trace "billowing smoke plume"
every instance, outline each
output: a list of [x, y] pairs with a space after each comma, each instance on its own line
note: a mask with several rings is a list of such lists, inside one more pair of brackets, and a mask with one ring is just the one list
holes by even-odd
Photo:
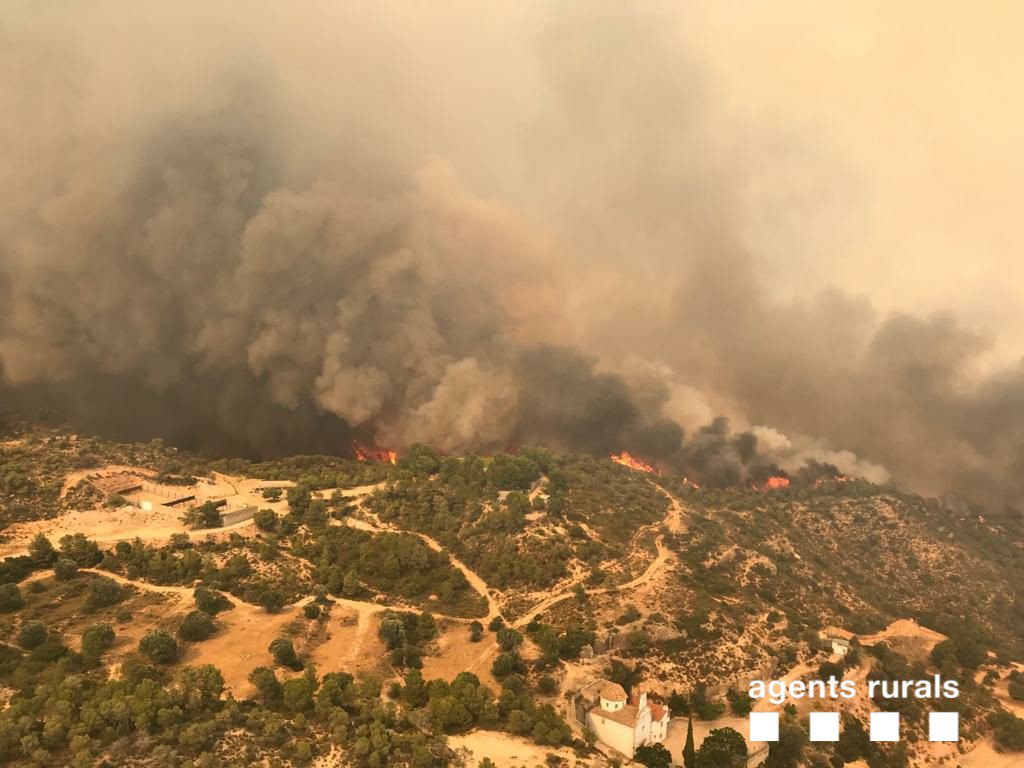
[[[1015, 504], [1024, 492], [1024, 369], [977, 375], [986, 340], [946, 314], [880, 316], [867, 300], [828, 290], [776, 291], [750, 233], [767, 225], [751, 225], [749, 191], [774, 181], [782, 191], [800, 186], [807, 157], [765, 162], [754, 151], [779, 140], [779, 128], [730, 122], [715, 107], [714, 82], [671, 19], [610, 5], [418, 8], [319, 8], [300, 18], [285, 7], [193, 4], [148, 8], [101, 2], [83, 11], [25, 3], [8, 15], [0, 56], [0, 106], [9, 118], [0, 129], [0, 395], [11, 408], [119, 437], [161, 436], [185, 446], [250, 454], [350, 450], [354, 440], [398, 448], [424, 441], [444, 451], [492, 451], [535, 442], [602, 454], [623, 449], [721, 485], [827, 465], [880, 482], [894, 477], [930, 492], [954, 488]], [[840, 168], [816, 143], [807, 139], [815, 167]]]

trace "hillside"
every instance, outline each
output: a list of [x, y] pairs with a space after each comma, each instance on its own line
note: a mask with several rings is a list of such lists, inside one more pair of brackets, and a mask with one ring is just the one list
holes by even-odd
[[[199, 457], [156, 442], [128, 445], [27, 427], [11, 427], [0, 442], [0, 701], [0, 761], [18, 765], [245, 765], [251, 764], [413, 766], [475, 764], [487, 754], [460, 756], [454, 746], [494, 744], [495, 754], [565, 765], [607, 765], [572, 718], [568, 698], [598, 675], [631, 687], [644, 680], [677, 717], [692, 712], [706, 730], [746, 716], [746, 685], [752, 678], [815, 676], [825, 667], [851, 679], [915, 679], [937, 673], [960, 680], [964, 764], [1024, 749], [1017, 667], [1024, 659], [1024, 521], [834, 476], [772, 488], [706, 488], [595, 458], [526, 447], [514, 455], [445, 457], [419, 445], [395, 462], [308, 456], [265, 462]], [[927, 743], [925, 701], [905, 710], [911, 738], [906, 746], [842, 741], [836, 746], [807, 744], [805, 707], [785, 713], [791, 739], [766, 756], [770, 767], [866, 762], [872, 767], [951, 764]], [[836, 665], [819, 634], [832, 625], [854, 634], [854, 651]], [[214, 501], [260, 507], [253, 517], [219, 527]], [[844, 709], [850, 734], [866, 719], [868, 701]], [[678, 762], [681, 722], [673, 720], [668, 739]], [[160, 500], [195, 498], [193, 513]]]

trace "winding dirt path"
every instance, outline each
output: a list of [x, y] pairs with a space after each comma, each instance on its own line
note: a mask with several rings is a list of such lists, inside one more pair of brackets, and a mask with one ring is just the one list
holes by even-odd
[[[602, 595], [633, 590], [650, 582], [663, 571], [674, 556], [664, 542], [664, 534], [659, 533], [655, 541], [657, 553], [656, 557], [639, 576], [623, 584], [609, 587], [596, 587], [584, 590], [588, 596]], [[586, 578], [582, 576], [568, 584], [560, 591], [543, 599], [511, 623], [512, 628], [522, 629], [547, 610], [575, 595], [575, 587]], [[673, 534], [683, 533], [686, 529], [682, 518], [683, 512], [681, 503], [671, 493], [653, 483], [651, 484], [670, 500], [664, 520], [638, 529], [633, 536], [634, 540], [648, 530], [662, 526]], [[470, 671], [479, 670], [482, 665], [495, 655], [499, 645], [495, 642], [484, 649], [471, 666]]]
[[478, 619], [485, 624], [500, 614], [500, 609], [490, 587], [483, 578], [444, 548], [442, 544], [428, 535], [413, 531], [409, 531], [390, 526], [376, 526], [366, 521], [349, 517], [345, 523], [351, 527], [368, 532], [383, 534], [407, 534], [417, 536], [431, 549], [436, 552], [446, 554], [452, 566], [461, 571], [475, 591], [487, 600], [488, 612], [486, 618]]

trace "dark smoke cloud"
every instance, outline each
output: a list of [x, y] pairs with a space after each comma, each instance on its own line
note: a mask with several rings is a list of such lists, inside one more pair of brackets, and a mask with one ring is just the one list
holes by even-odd
[[782, 471], [811, 478], [840, 471], [936, 492], [954, 487], [990, 501], [1017, 503], [1024, 488], [1024, 371], [978, 372], [989, 341], [948, 314], [891, 314], [840, 290], [783, 292], [750, 243], [747, 190], [797, 187], [810, 164], [845, 186], [845, 168], [809, 136], [780, 161], [778, 129], [723, 116], [715, 106], [715, 84], [672, 16], [609, 4], [509, 6], [496, 15], [473, 8], [407, 10], [390, 15], [362, 9], [318, 9], [301, 18], [270, 4], [252, 16], [197, 4], [145, 10], [100, 1], [88, 13], [19, 4], [6, 21], [0, 108], [20, 118], [4, 124], [0, 218], [0, 393], [8, 407], [117, 437], [162, 436], [182, 446], [256, 455], [350, 450], [353, 439], [398, 448], [424, 441], [448, 452], [494, 451], [529, 442], [602, 454], [624, 449], [714, 484], [761, 481]]

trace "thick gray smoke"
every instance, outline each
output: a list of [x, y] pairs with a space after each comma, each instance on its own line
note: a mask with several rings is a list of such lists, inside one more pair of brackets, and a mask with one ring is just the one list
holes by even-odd
[[[625, 450], [717, 483], [760, 482], [770, 474], [826, 464], [882, 482], [891, 476], [931, 493], [952, 488], [1015, 504], [1024, 492], [1024, 370], [973, 375], [986, 341], [948, 315], [880, 315], [867, 300], [832, 291], [778, 292], [751, 245], [743, 196], [754, 180], [753, 144], [774, 141], [776, 128], [733, 127], [714, 111], [714, 82], [664, 17], [618, 7], [517, 5], [501, 9], [324, 9], [297, 18], [282, 7], [190, 4], [148, 9], [102, 1], [86, 8], [17, 6], [5, 21], [0, 58], [0, 108], [13, 118], [0, 127], [0, 394], [10, 409], [118, 437], [163, 437], [185, 446], [250, 454], [351, 450], [353, 439], [395, 448], [425, 441], [444, 451], [493, 451], [531, 442], [598, 453]], [[781, 187], [793, 182], [777, 158], [769, 169]]]

